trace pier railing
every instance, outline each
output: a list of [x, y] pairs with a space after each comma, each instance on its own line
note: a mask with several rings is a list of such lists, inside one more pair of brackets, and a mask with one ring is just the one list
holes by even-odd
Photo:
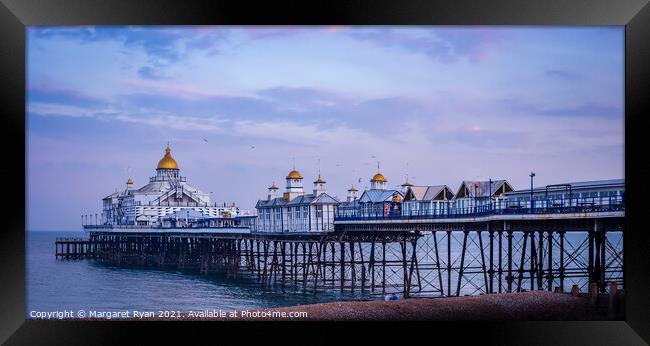
[[556, 199], [550, 200], [510, 201], [501, 200], [475, 206], [460, 208], [450, 206], [439, 208], [412, 210], [404, 210], [404, 204], [398, 209], [383, 210], [379, 212], [365, 210], [361, 207], [353, 208], [339, 208], [335, 214], [335, 221], [378, 220], [404, 220], [469, 218], [496, 215], [556, 214], [624, 211], [624, 196], [612, 196], [605, 198], [594, 197], [590, 198]]
[[110, 224], [104, 225], [83, 225], [84, 229], [89, 230], [116, 229], [132, 229], [136, 230], [149, 229], [163, 230], [168, 229], [201, 229], [205, 228], [216, 229], [220, 228], [227, 229], [249, 229], [250, 226], [235, 225], [229, 226], [211, 227], [207, 225], [196, 224], [171, 226], [159, 225], [161, 224], [148, 226], [138, 225], [132, 225]]

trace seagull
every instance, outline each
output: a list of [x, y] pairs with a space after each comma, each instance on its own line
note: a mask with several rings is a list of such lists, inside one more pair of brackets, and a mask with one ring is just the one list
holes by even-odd
[[203, 138], [203, 141], [208, 142], [207, 139]]
[[252, 149], [256, 148], [254, 147], [256, 146], [251, 146]]

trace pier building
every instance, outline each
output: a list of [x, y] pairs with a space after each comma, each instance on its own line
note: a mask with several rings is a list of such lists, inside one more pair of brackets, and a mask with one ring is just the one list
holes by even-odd
[[149, 178], [149, 183], [137, 189], [133, 187], [134, 183], [133, 179], [128, 179], [124, 190], [115, 192], [103, 198], [103, 209], [101, 217], [101, 223], [107, 225], [128, 225], [151, 226], [160, 225], [162, 217], [182, 211], [192, 211], [193, 215], [200, 214], [206, 217], [232, 217], [247, 213], [233, 204], [211, 204], [209, 194], [203, 192], [199, 189], [189, 184], [186, 177], [182, 175], [178, 164], [171, 154], [171, 148], [167, 145], [164, 155], [157, 164], [155, 175]]
[[375, 216], [379, 215], [383, 216], [396, 215], [401, 213], [401, 208], [400, 208], [404, 195], [400, 191], [392, 189], [386, 189], [387, 183], [388, 181], [378, 168], [377, 173], [370, 179], [371, 187], [369, 190], [365, 190], [359, 199], [358, 206], [358, 213], [362, 216]]
[[510, 192], [514, 190], [510, 184], [505, 180], [490, 180], [486, 181], [463, 181], [459, 187], [453, 199], [453, 208], [458, 211], [468, 213], [473, 213], [479, 207], [491, 204], [497, 201], [506, 199], [505, 193]]
[[402, 213], [406, 215], [429, 214], [441, 214], [448, 213], [451, 208], [455, 195], [447, 185], [425, 186], [411, 186], [413, 185], [407, 187], [402, 206]]
[[269, 193], [266, 200], [259, 200], [256, 205], [258, 213], [257, 228], [258, 232], [270, 232], [274, 233], [285, 232], [303, 233], [318, 232], [328, 232], [334, 230], [334, 213], [340, 201], [327, 193], [325, 180], [319, 175], [313, 183], [313, 190], [311, 194], [305, 194], [303, 187], [303, 177], [295, 168], [286, 175], [286, 189], [281, 197], [277, 196], [278, 188], [274, 182], [268, 189]]
[[359, 199], [357, 195], [358, 189], [352, 184], [350, 188], [347, 190], [347, 194], [346, 201], [341, 202], [337, 207], [337, 214], [341, 214], [351, 216], [353, 216], [359, 208]]
[[590, 206], [607, 205], [617, 200], [623, 200], [625, 189], [625, 183], [624, 179], [612, 179], [608, 180], [586, 181], [548, 185], [531, 189], [506, 192], [503, 197], [507, 202], [507, 207], [512, 208], [529, 208], [531, 205], [531, 196], [533, 201], [533, 207], [569, 207]]
[[[578, 290], [595, 296], [614, 286], [615, 290], [626, 287], [623, 273], [625, 213], [624, 179], [556, 184], [514, 191], [505, 180], [482, 182], [463, 182], [455, 195], [448, 186], [402, 186], [407, 192], [386, 189], [387, 179], [378, 171], [371, 180], [371, 188], [356, 199], [357, 189], [351, 185], [346, 201], [341, 202], [327, 193], [325, 178], [318, 174], [311, 194], [304, 193], [302, 174], [294, 169], [287, 176], [286, 190], [280, 195], [275, 181], [270, 187], [267, 198], [257, 202], [258, 216], [206, 217], [194, 210], [177, 211], [164, 216], [160, 226], [83, 225], [89, 233], [89, 239], [60, 239], [56, 241], [56, 257], [66, 259], [89, 258], [109, 264], [165, 267], [197, 271], [203, 274], [225, 272], [229, 277], [252, 276], [265, 286], [278, 285], [300, 287], [304, 290], [336, 289], [378, 294], [399, 293], [405, 296], [447, 296], [540, 290], [564, 292]], [[466, 206], [460, 202], [475, 203]]]

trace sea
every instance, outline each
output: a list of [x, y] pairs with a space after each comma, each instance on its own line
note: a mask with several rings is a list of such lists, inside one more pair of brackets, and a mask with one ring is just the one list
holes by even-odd
[[[34, 318], [38, 312], [75, 311], [100, 311], [104, 312], [141, 311], [147, 312], [170, 311], [188, 312], [193, 311], [244, 311], [336, 301], [385, 299], [382, 295], [363, 293], [359, 290], [342, 292], [337, 289], [313, 291], [290, 286], [282, 287], [265, 287], [254, 278], [242, 277], [235, 279], [217, 275], [206, 276], [190, 272], [183, 272], [171, 269], [118, 267], [87, 260], [61, 260], [55, 258], [55, 241], [57, 237], [69, 237], [88, 238], [83, 231], [29, 231], [26, 236], [27, 246], [27, 297], [26, 308], [27, 318]], [[586, 232], [566, 234], [566, 257], [574, 264], [567, 264], [567, 270], [571, 271], [573, 266], [586, 264]], [[465, 274], [460, 294], [478, 295], [484, 284], [481, 274]], [[452, 249], [453, 264], [457, 267], [462, 237], [453, 236]], [[584, 292], [588, 286], [585, 278], [566, 277], [566, 288], [577, 283]], [[608, 240], [617, 248], [622, 247], [622, 234], [608, 233]], [[430, 271], [422, 276], [424, 286], [439, 284]], [[476, 267], [480, 263], [475, 255], [467, 255], [465, 264]], [[468, 254], [479, 254], [475, 238], [468, 246]], [[432, 248], [431, 237], [424, 237], [417, 246]], [[560, 257], [559, 249], [555, 246], [553, 257], [556, 268]], [[392, 252], [395, 260], [402, 256], [396, 243]], [[443, 245], [439, 253], [443, 261], [448, 255]], [[521, 248], [515, 244], [513, 257], [518, 258]], [[430, 257], [432, 252], [422, 248], [420, 254]], [[453, 271], [451, 280], [455, 284], [459, 274]], [[431, 262], [431, 258], [420, 258], [420, 263]], [[524, 279], [522, 287], [530, 287], [528, 279]], [[608, 254], [608, 262], [617, 260]], [[398, 269], [392, 276], [401, 274]], [[618, 273], [608, 273], [608, 278]], [[392, 281], [402, 282], [399, 278]]]
[[265, 288], [255, 280], [247, 278], [235, 279], [218, 276], [206, 276], [172, 270], [116, 267], [97, 263], [91, 260], [56, 260], [55, 255], [55, 241], [57, 237], [88, 237], [81, 231], [76, 232], [64, 231], [29, 231], [26, 235], [27, 248], [26, 259], [27, 294], [26, 311], [27, 318], [34, 318], [37, 312], [48, 312], [68, 310], [77, 311], [135, 311], [203, 311], [207, 310], [236, 311], [251, 310], [327, 302], [376, 298], [334, 290], [316, 293], [289, 289]]

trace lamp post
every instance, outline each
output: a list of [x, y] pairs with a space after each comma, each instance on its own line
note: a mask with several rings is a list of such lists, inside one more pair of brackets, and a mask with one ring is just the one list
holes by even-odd
[[488, 210], [491, 210], [492, 208], [492, 180], [490, 177], [489, 182], [489, 201]]
[[533, 202], [533, 182], [535, 175], [535, 173], [531, 171], [530, 175], [529, 175], [531, 179], [530, 195], [531, 207], [531, 211], [533, 207], [534, 207]]
[[474, 187], [475, 192], [474, 197], [474, 213], [476, 214], [478, 210], [478, 184], [475, 184]]

